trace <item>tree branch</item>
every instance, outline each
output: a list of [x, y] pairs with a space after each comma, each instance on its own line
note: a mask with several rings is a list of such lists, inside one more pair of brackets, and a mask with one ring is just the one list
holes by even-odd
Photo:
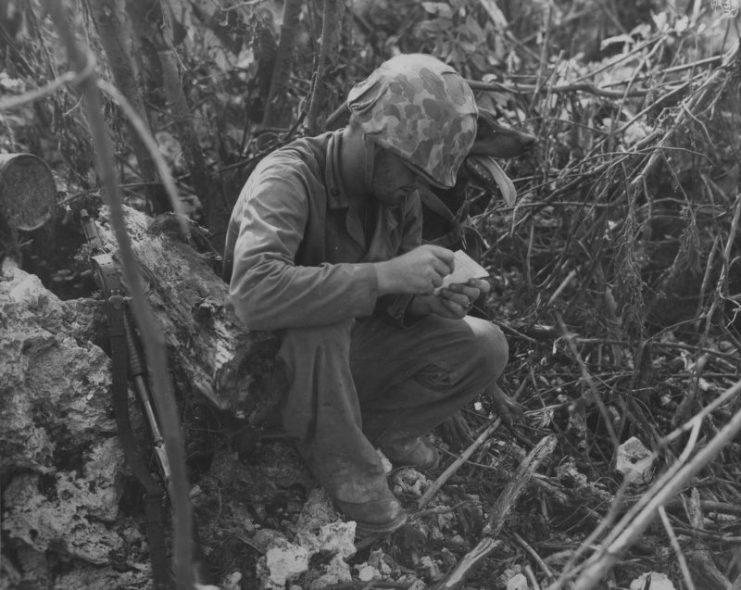
[[327, 115], [328, 98], [330, 93], [327, 81], [327, 76], [331, 63], [331, 57], [337, 55], [340, 42], [343, 11], [344, 6], [341, 0], [323, 0], [323, 20], [320, 49], [317, 66], [313, 80], [313, 91], [310, 101], [306, 123], [308, 135], [314, 135], [322, 129]]
[[286, 0], [284, 8], [282, 28], [269, 91], [262, 123], [264, 127], [283, 127], [288, 125], [288, 111], [285, 100], [287, 87], [294, 55], [296, 32], [302, 7], [302, 0]]
[[[110, 210], [110, 217], [119, 247], [123, 273], [128, 287], [137, 324], [142, 333], [145, 357], [153, 385], [157, 410], [161, 419], [166, 451], [171, 467], [171, 497], [174, 513], [174, 566], [177, 588], [192, 589], [194, 584], [191, 561], [192, 511], [188, 495], [189, 487], [185, 465], [184, 448], [172, 386], [168, 372], [164, 343], [161, 335], [156, 329], [153, 316], [145, 297], [143, 286], [125, 224], [120, 189], [115, 180], [115, 163], [112, 144], [106, 129], [102, 104], [97, 86], [97, 75], [93, 72], [81, 82], [85, 108], [94, 142], [97, 168], [104, 188], [103, 195]], [[83, 71], [91, 58], [90, 53], [79, 46], [66, 17], [65, 4], [56, 0], [46, 0], [45, 4], [66, 47], [70, 61], [76, 70]]]

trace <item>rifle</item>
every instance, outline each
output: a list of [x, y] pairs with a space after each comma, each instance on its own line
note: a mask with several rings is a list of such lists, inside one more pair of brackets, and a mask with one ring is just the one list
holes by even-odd
[[[106, 304], [112, 372], [113, 407], [118, 431], [127, 463], [144, 490], [146, 521], [154, 585], [155, 590], [165, 590], [171, 588], [172, 584], [164, 535], [163, 502], [171, 491], [171, 471], [153, 400], [153, 393], [150, 388], [142, 356], [141, 347], [131, 314], [119, 266], [111, 254], [106, 250], [95, 223], [84, 208], [80, 214], [82, 227], [89, 249], [88, 256], [96, 284], [103, 294]], [[128, 382], [132, 383], [147, 423], [161, 481], [161, 485], [150, 471], [142, 451], [132, 432], [128, 409]], [[194, 565], [197, 579], [202, 579], [202, 552], [193, 526]]]

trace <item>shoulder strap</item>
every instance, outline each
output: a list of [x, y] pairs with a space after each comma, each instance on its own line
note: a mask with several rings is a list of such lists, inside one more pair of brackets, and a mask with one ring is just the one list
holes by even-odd
[[455, 221], [455, 215], [442, 201], [433, 191], [425, 188], [425, 189], [420, 190], [420, 197], [423, 205], [425, 206], [448, 221], [452, 222]]
[[449, 224], [450, 230], [442, 235], [427, 242], [432, 244], [447, 248], [451, 248], [465, 240], [464, 232], [461, 224], [455, 215], [434, 192], [428, 189], [422, 189], [420, 192], [420, 198], [423, 206], [429, 209], [446, 220]]

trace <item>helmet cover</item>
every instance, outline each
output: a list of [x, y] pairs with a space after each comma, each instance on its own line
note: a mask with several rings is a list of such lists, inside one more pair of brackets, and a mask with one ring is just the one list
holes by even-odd
[[452, 68], [432, 56], [421, 54], [403, 54], [386, 61], [365, 79], [350, 90], [347, 101], [348, 109], [354, 114], [367, 137], [383, 148], [387, 149], [399, 157], [414, 170], [435, 186], [450, 188], [455, 185], [458, 169], [469, 152], [476, 135], [477, 108], [472, 90], [463, 78]]

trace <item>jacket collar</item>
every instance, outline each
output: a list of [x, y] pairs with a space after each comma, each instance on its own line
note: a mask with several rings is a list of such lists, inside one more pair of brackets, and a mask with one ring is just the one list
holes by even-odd
[[325, 182], [328, 189], [328, 207], [331, 209], [337, 209], [348, 208], [349, 204], [347, 196], [344, 191], [342, 183], [340, 165], [340, 153], [342, 142], [342, 128], [330, 134], [326, 152], [325, 177]]

